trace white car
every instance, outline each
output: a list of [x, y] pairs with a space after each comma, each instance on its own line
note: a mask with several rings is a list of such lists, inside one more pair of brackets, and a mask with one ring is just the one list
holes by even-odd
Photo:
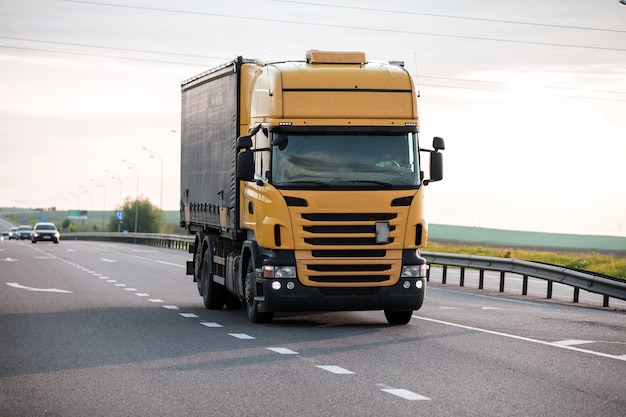
[[54, 223], [45, 222], [41, 222], [36, 224], [32, 232], [31, 236], [31, 240], [33, 244], [39, 241], [51, 241], [58, 245], [60, 238], [60, 234], [56, 227]]

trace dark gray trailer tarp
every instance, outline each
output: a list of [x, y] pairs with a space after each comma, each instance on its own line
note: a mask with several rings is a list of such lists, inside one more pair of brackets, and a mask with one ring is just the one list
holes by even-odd
[[[235, 177], [236, 141], [238, 134], [238, 88], [236, 62], [182, 84], [181, 157], [181, 182], [182, 204], [189, 204], [190, 222], [193, 229], [202, 228], [220, 229], [220, 207], [226, 207], [228, 211], [227, 232], [234, 233], [237, 227], [237, 216], [235, 211], [237, 186]], [[181, 220], [185, 211], [181, 209]]]

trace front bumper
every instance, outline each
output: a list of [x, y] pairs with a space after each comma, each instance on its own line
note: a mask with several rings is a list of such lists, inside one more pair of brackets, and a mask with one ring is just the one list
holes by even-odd
[[56, 242], [59, 240], [56, 234], [38, 234], [32, 236], [31, 240], [38, 241], [51, 241]]
[[[258, 308], [260, 312], [313, 311], [345, 311], [388, 310], [399, 311], [418, 310], [422, 306], [426, 291], [426, 278], [401, 278], [396, 285], [383, 287], [311, 287], [300, 284], [297, 279], [286, 279], [264, 278], [258, 274], [257, 279]], [[280, 282], [280, 288], [276, 289], [276, 282]], [[258, 291], [262, 288], [262, 294]]]

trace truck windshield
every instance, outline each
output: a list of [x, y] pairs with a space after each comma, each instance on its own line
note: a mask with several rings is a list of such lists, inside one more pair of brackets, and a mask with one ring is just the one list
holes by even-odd
[[287, 136], [281, 135], [281, 139], [276, 141], [277, 145], [272, 147], [272, 183], [279, 188], [348, 188], [352, 189], [391, 188], [417, 188], [420, 183], [420, 172], [417, 149], [417, 133], [392, 134], [349, 133], [343, 134], [291, 134]]

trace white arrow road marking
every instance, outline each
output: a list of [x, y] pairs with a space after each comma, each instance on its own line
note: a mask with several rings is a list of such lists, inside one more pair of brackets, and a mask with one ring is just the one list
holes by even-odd
[[555, 341], [554, 344], [564, 346], [571, 346], [583, 344], [593, 343], [593, 341], [585, 340], [575, 340], [571, 339], [569, 340]]
[[24, 286], [21, 285], [17, 283], [7, 283], [7, 285], [16, 288], [21, 289], [25, 289], [29, 291], [47, 292], [64, 293], [74, 293], [71, 291], [64, 290], [60, 289], [52, 288], [47, 289], [35, 288]]
[[155, 260], [154, 262], [163, 264], [176, 267], [182, 268], [186, 268], [186, 266], [184, 265], [168, 262], [167, 261]]

